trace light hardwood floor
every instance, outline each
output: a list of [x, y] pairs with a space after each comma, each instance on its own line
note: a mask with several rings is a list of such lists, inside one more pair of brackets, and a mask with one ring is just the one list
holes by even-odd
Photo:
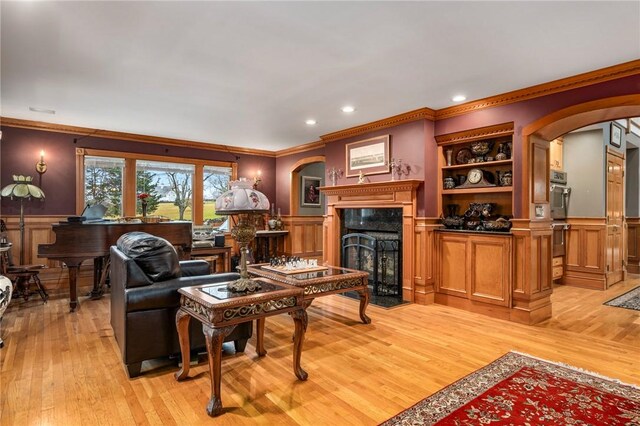
[[191, 380], [179, 383], [172, 378], [177, 368], [171, 361], [142, 366], [155, 368], [132, 381], [126, 377], [109, 322], [109, 297], [96, 301], [82, 300], [81, 309], [73, 314], [69, 313], [66, 299], [52, 300], [45, 306], [35, 297], [27, 303], [12, 303], [1, 326], [6, 346], [0, 350], [0, 425], [148, 424], [179, 425], [204, 424], [237, 425], [249, 424], [358, 425], [376, 425], [456, 380], [489, 363], [512, 349], [550, 360], [562, 362], [640, 386], [640, 312], [604, 306], [603, 302], [640, 284], [636, 277], [603, 292], [561, 286], [555, 289], [553, 318], [537, 326], [525, 326], [439, 305], [405, 305], [388, 310], [372, 306], [367, 309], [373, 324], [367, 325], [358, 322], [358, 302], [338, 295], [317, 299], [308, 311], [310, 320], [302, 355], [302, 365], [309, 374], [308, 382], [297, 381], [292, 371], [291, 361], [293, 321], [286, 315], [268, 318], [265, 339], [268, 356], [261, 358], [256, 357], [252, 338], [244, 354], [228, 354], [223, 360], [222, 393], [225, 414], [213, 420], [204, 413], [211, 388], [205, 361], [191, 368]]

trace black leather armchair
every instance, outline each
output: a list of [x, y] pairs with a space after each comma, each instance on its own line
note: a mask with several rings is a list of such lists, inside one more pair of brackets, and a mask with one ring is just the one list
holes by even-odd
[[[180, 297], [177, 289], [182, 287], [235, 280], [240, 276], [235, 273], [209, 275], [209, 264], [204, 261], [179, 261], [174, 247], [164, 239], [141, 232], [134, 232], [122, 235], [116, 245], [111, 247], [110, 257], [111, 263], [110, 277], [111, 287], [111, 323], [119, 348], [130, 379], [140, 374], [142, 361], [179, 354], [180, 350], [175, 321], [175, 316], [179, 306]], [[236, 352], [244, 351], [248, 338], [252, 335], [252, 322], [246, 322], [238, 326], [224, 341], [234, 341]], [[205, 348], [205, 342], [200, 323], [192, 320], [190, 326], [191, 350]]]

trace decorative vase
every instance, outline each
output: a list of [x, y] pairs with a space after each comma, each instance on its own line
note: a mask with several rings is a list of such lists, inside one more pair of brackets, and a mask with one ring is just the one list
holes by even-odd
[[447, 166], [451, 166], [452, 164], [452, 158], [453, 150], [451, 149], [447, 149], [446, 152], [446, 164]]
[[[11, 299], [13, 286], [11, 281], [7, 278], [3, 276], [0, 276], [0, 322], [2, 319], [3, 315], [7, 308]], [[0, 348], [4, 347], [4, 343], [0, 334]]]
[[277, 220], [274, 218], [272, 218], [268, 220], [268, 224], [269, 230], [275, 230], [277, 227]]
[[145, 217], [147, 216], [147, 208], [148, 204], [146, 200], [142, 200], [141, 203], [142, 212], [142, 216]]

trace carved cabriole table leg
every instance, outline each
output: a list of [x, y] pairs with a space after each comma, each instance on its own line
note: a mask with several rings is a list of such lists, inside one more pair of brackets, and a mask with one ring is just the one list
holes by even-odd
[[367, 316], [365, 312], [369, 302], [369, 291], [367, 287], [363, 289], [358, 291], [360, 299], [360, 303], [359, 312], [361, 320], [365, 324], [371, 324], [371, 319]]
[[256, 325], [257, 331], [256, 329], [257, 338], [256, 347], [256, 351], [259, 357], [266, 356], [267, 352], [264, 348], [264, 339], [265, 317], [256, 319]]
[[175, 375], [176, 380], [180, 381], [186, 378], [188, 375], [190, 367], [190, 350], [189, 325], [191, 317], [189, 314], [181, 309], [180, 308], [176, 314], [176, 326], [177, 328], [182, 358], [182, 367]]
[[300, 364], [302, 347], [306, 326], [308, 319], [306, 310], [302, 309], [290, 312], [294, 321], [295, 327], [294, 341], [293, 364], [294, 373], [298, 379], [303, 381], [307, 380], [308, 376], [307, 372], [302, 369]]
[[234, 330], [236, 326], [230, 326], [214, 328], [203, 323], [203, 330], [206, 340], [210, 373], [211, 377], [211, 396], [206, 408], [208, 415], [213, 417], [222, 414], [221, 390], [220, 386], [221, 382], [221, 367], [222, 347], [223, 339]]

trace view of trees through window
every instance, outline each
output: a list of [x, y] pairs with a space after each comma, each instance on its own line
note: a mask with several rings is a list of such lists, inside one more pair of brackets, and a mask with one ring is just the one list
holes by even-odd
[[123, 175], [124, 165], [124, 159], [118, 158], [86, 156], [85, 159], [85, 174], [84, 178], [85, 186], [85, 197], [84, 201], [85, 205], [103, 204], [107, 209], [105, 217], [115, 217], [122, 216]]
[[[136, 186], [138, 196], [143, 193], [147, 194], [147, 213], [160, 215], [175, 220], [192, 220], [193, 188], [193, 178], [195, 167], [188, 164], [170, 163], [142, 160], [136, 160], [137, 181]], [[142, 211], [140, 199], [138, 199], [136, 210], [139, 215]]]
[[203, 175], [204, 184], [203, 187], [204, 193], [203, 197], [204, 201], [204, 218], [210, 225], [219, 226], [226, 218], [226, 216], [219, 216], [215, 214], [215, 201], [217, 197], [228, 190], [232, 171], [230, 167], [226, 167], [204, 166]]
[[184, 163], [174, 163], [158, 161], [85, 155], [84, 160], [84, 204], [102, 204], [107, 208], [106, 217], [114, 218], [123, 216], [123, 198], [125, 193], [132, 194], [134, 182], [126, 182], [125, 168], [135, 163], [136, 173], [135, 191], [136, 197], [136, 216], [142, 215], [141, 193], [145, 196], [147, 215], [158, 215], [174, 220], [193, 220], [193, 202], [194, 178], [197, 166], [202, 172], [203, 181], [195, 186], [203, 191], [202, 197], [203, 205], [197, 207], [202, 210], [204, 220], [215, 225], [221, 224], [225, 218], [215, 214], [215, 201], [218, 196], [227, 190], [232, 174], [232, 168], [227, 166], [200, 165]]

